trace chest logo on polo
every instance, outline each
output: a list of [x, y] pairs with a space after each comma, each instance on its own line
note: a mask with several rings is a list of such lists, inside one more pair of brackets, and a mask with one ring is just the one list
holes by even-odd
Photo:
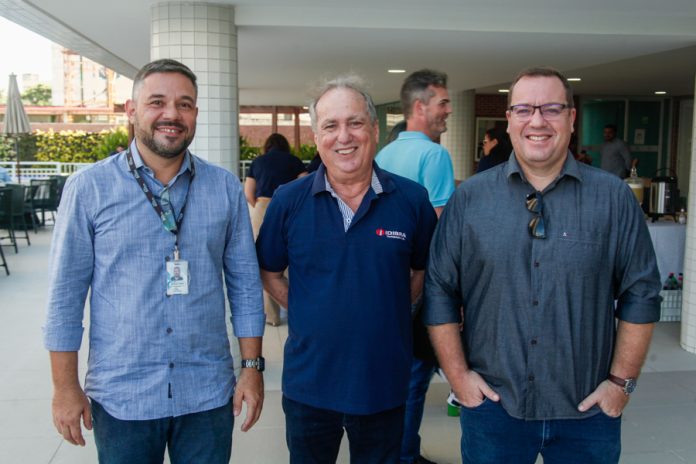
[[376, 230], [376, 235], [382, 237], [401, 240], [405, 241], [407, 238], [406, 234], [404, 232], [396, 231], [385, 230], [385, 229], [380, 228]]

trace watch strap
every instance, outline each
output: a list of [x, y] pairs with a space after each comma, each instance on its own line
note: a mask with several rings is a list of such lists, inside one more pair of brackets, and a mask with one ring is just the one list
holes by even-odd
[[616, 385], [621, 387], [626, 395], [629, 395], [635, 389], [636, 381], [634, 378], [627, 378], [625, 379], [609, 373], [607, 379], [608, 380]]
[[265, 371], [265, 359], [260, 356], [254, 359], [242, 359], [241, 364], [241, 368], [253, 368], [261, 372]]

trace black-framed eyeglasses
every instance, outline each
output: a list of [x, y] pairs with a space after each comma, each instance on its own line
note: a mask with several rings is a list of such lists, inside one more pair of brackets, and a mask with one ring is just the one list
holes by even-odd
[[528, 225], [530, 235], [534, 238], [544, 239], [546, 238], [545, 227], [545, 223], [543, 215], [543, 201], [541, 193], [537, 192], [533, 192], [526, 196], [526, 206], [528, 210], [534, 214]]
[[549, 103], [541, 105], [520, 104], [511, 106], [507, 109], [517, 120], [524, 121], [531, 119], [538, 108], [542, 117], [547, 120], [554, 120], [559, 118], [562, 114], [564, 110], [570, 108], [571, 105], [559, 103]]

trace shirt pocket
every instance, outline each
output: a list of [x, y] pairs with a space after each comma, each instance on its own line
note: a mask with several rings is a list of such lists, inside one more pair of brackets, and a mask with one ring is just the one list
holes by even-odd
[[581, 277], [593, 275], [596, 276], [600, 271], [606, 261], [607, 257], [604, 247], [603, 236], [599, 231], [576, 231], [572, 232], [564, 232], [555, 240], [554, 247], [555, 258], [557, 262], [562, 263], [559, 267], [559, 274]]

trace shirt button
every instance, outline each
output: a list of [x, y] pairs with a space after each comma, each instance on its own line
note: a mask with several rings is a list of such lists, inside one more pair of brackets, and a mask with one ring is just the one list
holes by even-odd
[[534, 263], [534, 267], [537, 268], [539, 267], [539, 262], [535, 261]]
[[528, 378], [529, 381], [532, 382], [533, 382], [535, 378], [534, 375], [529, 375]]
[[165, 256], [165, 260], [166, 262], [170, 261], [170, 257], [169, 256]]
[[534, 306], [538, 306], [539, 305], [539, 301], [535, 299], [535, 300], [532, 301], [532, 303]]
[[537, 343], [537, 339], [532, 339], [531, 341], [531, 345], [536, 345]]
[[169, 363], [169, 368], [174, 368], [174, 363]]
[[173, 328], [167, 328], [166, 331], [168, 334], [171, 334], [173, 330], [171, 329]]

